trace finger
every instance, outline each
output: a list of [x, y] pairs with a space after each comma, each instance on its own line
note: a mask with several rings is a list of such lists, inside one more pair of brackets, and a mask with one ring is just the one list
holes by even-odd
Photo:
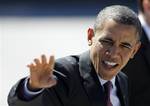
[[42, 64], [46, 64], [47, 62], [46, 56], [44, 55], [41, 56]]
[[29, 68], [33, 67], [33, 66], [32, 62], [31, 64], [28, 64], [27, 67]]
[[50, 69], [53, 69], [54, 67], [55, 59], [53, 55], [51, 55], [49, 59], [49, 65]]
[[32, 71], [33, 71], [35, 67], [36, 66], [32, 63], [26, 66], [31, 69], [29, 70]]
[[34, 59], [35, 64], [40, 65], [40, 63], [39, 59]]

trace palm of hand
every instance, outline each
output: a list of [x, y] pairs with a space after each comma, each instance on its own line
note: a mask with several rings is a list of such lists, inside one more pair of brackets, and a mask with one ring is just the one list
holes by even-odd
[[48, 63], [46, 57], [47, 56], [43, 55], [41, 57], [41, 62], [40, 59], [34, 59], [35, 64], [32, 63], [29, 65], [28, 66], [30, 70], [30, 77], [29, 84], [30, 88], [34, 89], [43, 88], [47, 88], [55, 85], [57, 82], [53, 75], [53, 71], [54, 63], [55, 63], [54, 56], [50, 56], [49, 61], [48, 59]]

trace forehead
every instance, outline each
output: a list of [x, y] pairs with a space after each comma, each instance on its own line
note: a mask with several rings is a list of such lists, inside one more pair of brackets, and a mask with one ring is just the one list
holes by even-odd
[[136, 28], [135, 27], [131, 25], [127, 25], [118, 23], [111, 19], [112, 20], [109, 20], [105, 21], [102, 28], [97, 30], [95, 34], [96, 34], [96, 36], [102, 37], [107, 36], [108, 38], [108, 36], [113, 38], [116, 39], [125, 40], [127, 39], [133, 41], [131, 40], [136, 40], [138, 35], [137, 34]]

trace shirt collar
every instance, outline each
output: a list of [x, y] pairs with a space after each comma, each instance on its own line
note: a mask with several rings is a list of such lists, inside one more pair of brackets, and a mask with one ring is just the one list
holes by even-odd
[[142, 14], [138, 14], [140, 15], [138, 16], [142, 26], [144, 30], [147, 35], [149, 42], [150, 40], [150, 27], [146, 22]]
[[[103, 85], [109, 80], [105, 80], [103, 79], [98, 75], [99, 80], [102, 86]], [[114, 77], [110, 80], [108, 81], [111, 81], [113, 86], [115, 86], [115, 82], [116, 76]]]

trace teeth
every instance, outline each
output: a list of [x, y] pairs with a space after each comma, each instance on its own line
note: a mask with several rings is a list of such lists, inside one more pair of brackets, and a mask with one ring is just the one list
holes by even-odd
[[104, 61], [105, 64], [113, 66], [117, 65], [118, 64], [114, 62]]

